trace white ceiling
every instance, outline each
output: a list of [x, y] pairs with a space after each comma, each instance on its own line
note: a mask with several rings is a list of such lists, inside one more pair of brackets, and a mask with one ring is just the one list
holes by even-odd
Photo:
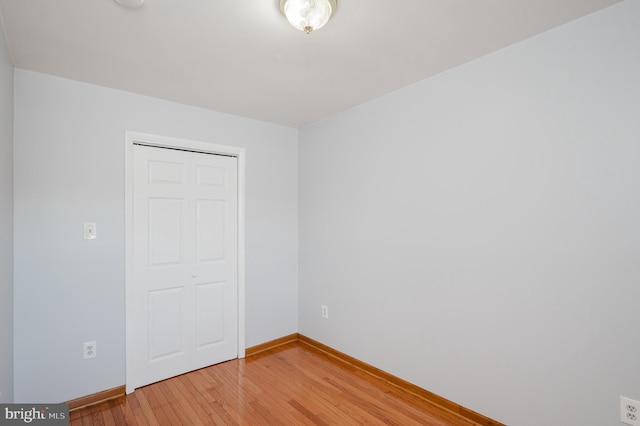
[[336, 14], [324, 28], [308, 35], [292, 28], [280, 13], [277, 0], [147, 0], [141, 9], [128, 9], [110, 0], [0, 0], [0, 11], [15, 67], [22, 68], [289, 126], [299, 127], [451, 68], [620, 1], [614, 0], [339, 0]]

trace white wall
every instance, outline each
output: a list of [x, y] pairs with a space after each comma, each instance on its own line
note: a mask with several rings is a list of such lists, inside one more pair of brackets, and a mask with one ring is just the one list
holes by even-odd
[[12, 402], [13, 398], [13, 99], [14, 69], [7, 46], [1, 19], [0, 22], [0, 343], [0, 403]]
[[[251, 346], [297, 331], [297, 261], [298, 241], [297, 130], [22, 70], [15, 71], [15, 398], [17, 402], [59, 402], [102, 391], [125, 383], [124, 200], [124, 139], [126, 130], [242, 147], [246, 147], [246, 345]], [[97, 340], [98, 358], [86, 361], [82, 360], [82, 342]], [[83, 222], [97, 222], [98, 239], [90, 242], [82, 239]]]
[[[300, 332], [454, 401], [510, 425], [613, 425], [619, 422], [619, 394], [640, 400], [640, 341], [637, 330], [640, 315], [640, 0], [627, 1], [300, 130]], [[320, 304], [329, 305], [330, 320], [320, 319]]]

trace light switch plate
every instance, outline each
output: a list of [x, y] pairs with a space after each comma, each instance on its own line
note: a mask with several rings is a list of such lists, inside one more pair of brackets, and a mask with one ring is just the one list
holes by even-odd
[[97, 232], [96, 223], [84, 223], [84, 239], [96, 239], [97, 237]]

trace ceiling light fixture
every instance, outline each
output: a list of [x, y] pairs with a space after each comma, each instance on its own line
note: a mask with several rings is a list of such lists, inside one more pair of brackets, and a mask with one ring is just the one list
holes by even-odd
[[334, 12], [337, 6], [337, 0], [280, 0], [280, 8], [282, 13], [287, 19], [292, 26], [309, 34], [311, 31], [319, 29], [326, 24]]
[[144, 2], [144, 0], [114, 0], [118, 3], [124, 6], [131, 8], [138, 8], [142, 6]]

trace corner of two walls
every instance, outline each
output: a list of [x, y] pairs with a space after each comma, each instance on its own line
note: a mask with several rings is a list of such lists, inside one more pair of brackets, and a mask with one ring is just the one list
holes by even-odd
[[[640, 340], [631, 338], [634, 325], [640, 323], [640, 268], [640, 183], [640, 130], [640, 1], [626, 1], [300, 130], [300, 249], [299, 332], [485, 415], [508, 424], [527, 425], [574, 424], [599, 426], [619, 422], [619, 394], [640, 400]], [[320, 305], [329, 305], [329, 319], [321, 319]]]

